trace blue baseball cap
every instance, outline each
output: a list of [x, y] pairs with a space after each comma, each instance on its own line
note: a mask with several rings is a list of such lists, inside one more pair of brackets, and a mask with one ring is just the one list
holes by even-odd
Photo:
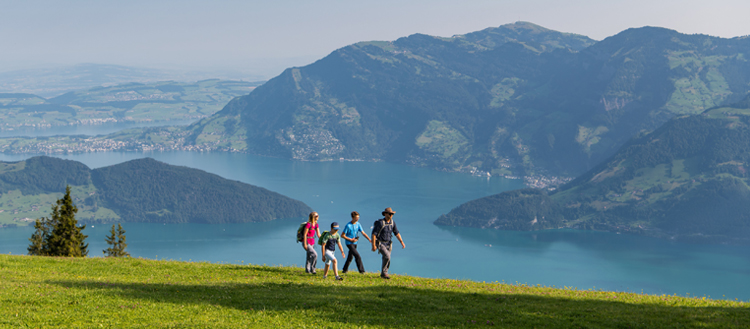
[[339, 228], [339, 224], [337, 222], [333, 222], [331, 225], [332, 230], [333, 229], [337, 229]]

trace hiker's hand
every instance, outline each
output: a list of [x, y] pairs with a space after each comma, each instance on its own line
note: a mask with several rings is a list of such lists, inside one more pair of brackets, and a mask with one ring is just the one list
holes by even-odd
[[324, 254], [322, 258], [323, 262], [327, 261], [326, 260], [326, 258]]
[[346, 258], [346, 257], [343, 251], [342, 253], [342, 258]]
[[402, 241], [401, 245], [402, 243], [402, 249], [405, 249], [405, 245]]
[[376, 248], [373, 244], [372, 249], [371, 251], [375, 252], [376, 250]]
[[306, 245], [303, 245], [303, 248], [306, 252], [308, 248]]

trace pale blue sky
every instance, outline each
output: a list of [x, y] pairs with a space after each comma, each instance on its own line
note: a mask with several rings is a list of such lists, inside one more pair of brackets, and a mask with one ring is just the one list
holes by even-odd
[[382, 0], [377, 1], [337, 0], [310, 1], [294, 0], [252, 1], [192, 1], [188, 0], [152, 1], [131, 0], [125, 1], [12, 1], [0, 0], [0, 71], [40, 66], [77, 64], [87, 62], [164, 68], [223, 69], [251, 69], [271, 65], [303, 65], [340, 47], [362, 40], [391, 40], [414, 33], [448, 36], [470, 32], [522, 20], [560, 31], [578, 33], [599, 40], [628, 28], [648, 25], [666, 27], [685, 33], [699, 33], [725, 37], [732, 37], [750, 34], [750, 1], [718, 0], [711, 1], [605, 0], [471, 0], [457, 1], [435, 0], [406, 1]]

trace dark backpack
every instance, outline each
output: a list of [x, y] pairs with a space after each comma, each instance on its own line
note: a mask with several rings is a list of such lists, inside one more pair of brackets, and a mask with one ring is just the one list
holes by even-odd
[[297, 231], [297, 242], [299, 243], [303, 242], [304, 236], [304, 232], [306, 225], [309, 222], [303, 222], [299, 227]]
[[385, 224], [385, 220], [383, 219], [379, 219], [381, 220], [376, 221], [376, 223], [379, 222], [381, 223], [381, 227], [379, 231], [376, 236], [378, 237], [376, 241], [376, 246], [379, 247], [381, 240], [380, 241], [380, 236], [383, 230], [386, 226], [393, 226], [395, 222], [393, 219], [391, 219], [390, 224]]

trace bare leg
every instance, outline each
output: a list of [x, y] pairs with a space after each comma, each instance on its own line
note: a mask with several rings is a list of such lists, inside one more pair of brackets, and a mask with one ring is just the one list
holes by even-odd
[[330, 265], [326, 264], [324, 270], [324, 277], [327, 276], [329, 270], [329, 266]]

